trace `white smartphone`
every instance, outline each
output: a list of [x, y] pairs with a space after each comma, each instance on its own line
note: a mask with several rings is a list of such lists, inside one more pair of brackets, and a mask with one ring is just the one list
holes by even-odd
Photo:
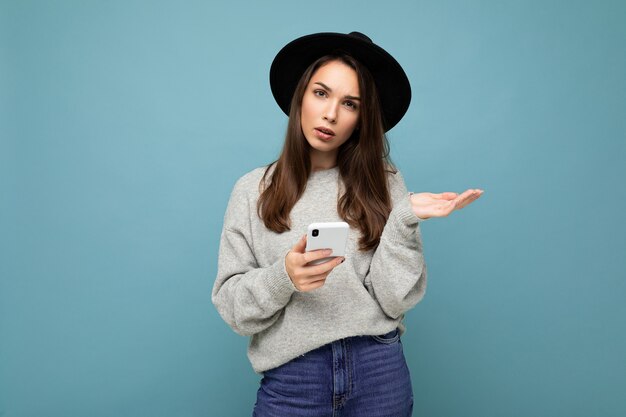
[[348, 236], [349, 226], [346, 222], [322, 222], [318, 223], [313, 223], [308, 226], [307, 235], [306, 251], [310, 251], [320, 249], [332, 249], [331, 255], [322, 259], [310, 262], [309, 265], [317, 265], [328, 261], [338, 256], [345, 256], [345, 250]]

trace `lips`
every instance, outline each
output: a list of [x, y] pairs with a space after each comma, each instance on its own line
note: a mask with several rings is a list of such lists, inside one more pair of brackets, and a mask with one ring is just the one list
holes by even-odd
[[313, 130], [315, 130], [316, 134], [319, 138], [324, 140], [328, 140], [335, 136], [335, 132], [332, 130], [328, 128], [322, 127], [317, 127]]

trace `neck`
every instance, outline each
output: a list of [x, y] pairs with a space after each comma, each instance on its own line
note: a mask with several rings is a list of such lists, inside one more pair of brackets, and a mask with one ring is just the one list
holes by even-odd
[[337, 165], [337, 152], [321, 152], [314, 149], [311, 149], [310, 155], [311, 159], [311, 171], [318, 171], [325, 170], [333, 168]]

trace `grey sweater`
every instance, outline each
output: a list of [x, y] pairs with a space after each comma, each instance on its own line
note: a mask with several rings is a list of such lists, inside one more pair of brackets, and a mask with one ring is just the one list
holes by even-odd
[[312, 172], [304, 193], [290, 213], [291, 230], [280, 234], [266, 229], [256, 210], [260, 183], [265, 167], [255, 169], [239, 179], [234, 187], [226, 210], [220, 244], [217, 275], [212, 292], [212, 300], [222, 318], [239, 334], [251, 337], [248, 349], [249, 360], [257, 373], [279, 366], [298, 356], [338, 339], [360, 335], [380, 335], [399, 327], [401, 335], [406, 330], [402, 322], [405, 312], [421, 300], [425, 293], [427, 271], [423, 256], [419, 224], [420, 220], [412, 211], [404, 182], [400, 173], [388, 174], [393, 207], [376, 250], [364, 252], [358, 250], [359, 230], [350, 228], [345, 260], [329, 274], [323, 286], [310, 292], [302, 292], [296, 289], [285, 270], [285, 255], [306, 231], [309, 223], [342, 221], [337, 212], [337, 198], [342, 189], [338, 168]]

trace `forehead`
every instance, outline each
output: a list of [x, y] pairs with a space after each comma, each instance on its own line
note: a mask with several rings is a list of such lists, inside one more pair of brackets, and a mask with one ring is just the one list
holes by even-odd
[[330, 87], [333, 91], [336, 89], [342, 93], [354, 95], [358, 95], [359, 87], [357, 74], [355, 70], [343, 62], [334, 60], [327, 63], [317, 69], [311, 77], [310, 84], [321, 82]]

